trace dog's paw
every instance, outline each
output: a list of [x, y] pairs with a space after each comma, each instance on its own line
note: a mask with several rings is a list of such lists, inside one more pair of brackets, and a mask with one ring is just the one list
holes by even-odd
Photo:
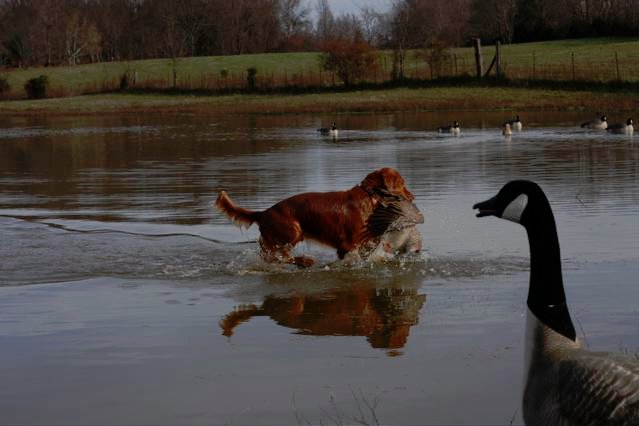
[[293, 263], [298, 266], [306, 268], [313, 266], [315, 262], [314, 259], [308, 257], [302, 256], [298, 256], [294, 258]]

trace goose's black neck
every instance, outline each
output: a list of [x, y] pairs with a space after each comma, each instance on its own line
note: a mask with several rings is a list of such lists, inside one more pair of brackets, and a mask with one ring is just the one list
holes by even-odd
[[537, 210], [533, 219], [525, 226], [527, 231], [529, 241], [531, 262], [529, 290], [527, 304], [530, 310], [545, 324], [557, 332], [574, 341], [577, 336], [567, 307], [562, 275], [560, 250], [555, 221], [549, 203], [545, 200], [545, 206]]

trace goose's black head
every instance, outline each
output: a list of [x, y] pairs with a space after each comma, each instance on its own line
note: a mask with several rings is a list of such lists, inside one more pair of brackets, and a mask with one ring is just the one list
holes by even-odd
[[604, 113], [604, 115], [602, 115], [601, 120], [603, 122], [607, 122], [607, 117]]
[[523, 180], [516, 180], [508, 183], [500, 190], [496, 196], [486, 201], [476, 204], [472, 207], [479, 210], [477, 217], [494, 216], [519, 223], [525, 227], [529, 238], [531, 257], [531, 273], [527, 304], [531, 312], [547, 326], [569, 339], [575, 341], [576, 334], [567, 308], [562, 276], [560, 252], [555, 223], [550, 205], [544, 193], [536, 183]]
[[503, 186], [496, 196], [486, 201], [475, 204], [472, 209], [478, 209], [477, 217], [494, 216], [512, 221], [527, 227], [532, 223], [533, 219], [540, 216], [543, 211], [549, 209], [549, 204], [545, 195], [539, 186], [534, 182], [523, 180], [516, 180], [509, 182]]
[[628, 118], [626, 124], [626, 125], [630, 126], [628, 125], [633, 125], [633, 120], [632, 118]]

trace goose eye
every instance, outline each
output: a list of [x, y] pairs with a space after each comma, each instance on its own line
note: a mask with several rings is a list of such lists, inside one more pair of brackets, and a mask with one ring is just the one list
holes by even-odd
[[525, 194], [520, 194], [519, 196], [509, 203], [502, 213], [501, 218], [512, 221], [516, 223], [520, 223], [521, 217], [527, 205], [528, 201], [528, 196]]

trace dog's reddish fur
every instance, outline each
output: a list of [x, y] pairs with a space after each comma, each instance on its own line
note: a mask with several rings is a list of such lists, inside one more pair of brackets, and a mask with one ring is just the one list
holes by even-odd
[[302, 240], [312, 240], [336, 249], [340, 259], [366, 241], [365, 223], [379, 202], [390, 197], [413, 200], [414, 196], [405, 186], [403, 177], [393, 168], [384, 168], [371, 173], [358, 185], [345, 191], [318, 193], [302, 193], [283, 200], [263, 211], [252, 211], [236, 206], [228, 196], [225, 191], [221, 191], [214, 206], [223, 213], [237, 225], [247, 227], [254, 223], [259, 224], [261, 253], [267, 261], [278, 260], [303, 266], [313, 265], [313, 260], [307, 257], [293, 257], [290, 250]]

